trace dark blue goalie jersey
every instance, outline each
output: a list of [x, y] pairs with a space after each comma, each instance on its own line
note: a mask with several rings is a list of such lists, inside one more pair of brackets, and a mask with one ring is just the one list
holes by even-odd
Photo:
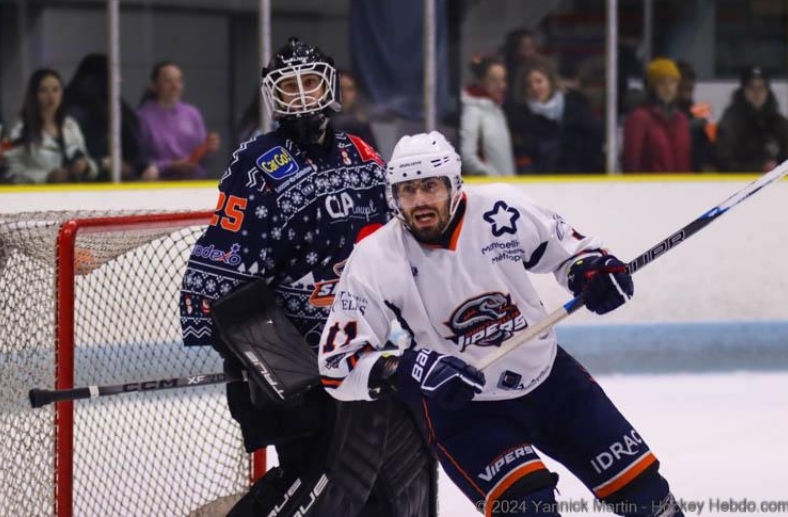
[[281, 307], [311, 345], [317, 346], [330, 307], [341, 270], [356, 241], [385, 223], [389, 217], [385, 193], [385, 171], [383, 162], [375, 151], [358, 137], [340, 132], [328, 136], [334, 139], [330, 146], [300, 147], [278, 130], [245, 142], [233, 153], [232, 162], [220, 181], [217, 208], [209, 226], [193, 248], [182, 283], [180, 310], [185, 345], [212, 345], [211, 303], [244, 283], [264, 277], [276, 294]]

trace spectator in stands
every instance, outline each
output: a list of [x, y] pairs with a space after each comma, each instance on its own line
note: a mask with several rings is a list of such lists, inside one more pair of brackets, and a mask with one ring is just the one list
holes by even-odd
[[504, 101], [506, 86], [506, 70], [501, 61], [493, 57], [473, 57], [470, 68], [474, 80], [461, 92], [460, 149], [465, 174], [493, 176], [512, 176], [515, 171], [511, 140], [505, 116], [501, 106]]
[[681, 76], [678, 88], [677, 106], [689, 120], [692, 152], [691, 170], [696, 172], [711, 171], [715, 170], [714, 142], [716, 138], [716, 125], [711, 120], [711, 104], [706, 102], [695, 102], [694, 93], [697, 76], [695, 70], [688, 62], [678, 61], [677, 66]]
[[[109, 180], [111, 176], [109, 115], [108, 60], [106, 54], [89, 54], [83, 58], [70, 82], [66, 87], [64, 96], [67, 112], [77, 120], [84, 135], [89, 154], [99, 165], [99, 180]], [[122, 156], [121, 175], [124, 180], [158, 180], [159, 172], [155, 165], [149, 162], [142, 146], [139, 121], [135, 112], [122, 98], [120, 104], [120, 123]]]
[[691, 144], [689, 122], [686, 116], [677, 107], [678, 86], [680, 78], [680, 73], [674, 61], [664, 58], [658, 58], [650, 61], [646, 71], [646, 100], [629, 114], [624, 121], [623, 150], [622, 163], [624, 172], [691, 172]]
[[716, 151], [719, 170], [727, 172], [768, 172], [788, 157], [788, 121], [780, 114], [777, 100], [762, 69], [758, 67], [750, 67], [742, 74], [739, 88], [733, 93], [731, 103], [726, 109], [719, 124]]
[[66, 114], [63, 102], [63, 84], [59, 73], [51, 69], [44, 68], [35, 71], [29, 79], [20, 119], [10, 131], [11, 148], [5, 152], [8, 166], [7, 176], [11, 183], [55, 183], [93, 180], [97, 177], [98, 170], [87, 150], [82, 132], [77, 122]]
[[261, 132], [261, 105], [260, 101], [261, 97], [261, 92], [259, 88], [256, 88], [250, 101], [237, 123], [235, 127], [234, 135], [236, 148], [242, 143], [260, 134]]
[[523, 90], [519, 95], [521, 103], [508, 103], [506, 107], [515, 153], [515, 160], [518, 165], [518, 173], [587, 173], [604, 171], [603, 140], [603, 129], [600, 121], [594, 117], [584, 96], [572, 90], [563, 91], [560, 85], [558, 75], [552, 63], [546, 60], [535, 60], [523, 72]]
[[166, 61], [157, 64], [152, 71], [148, 88], [143, 96], [137, 111], [142, 128], [144, 147], [159, 170], [161, 179], [200, 179], [206, 177], [204, 162], [208, 155], [217, 151], [220, 144], [219, 134], [215, 133], [207, 133], [200, 111], [195, 107], [180, 100], [184, 89], [181, 69], [174, 63]]
[[513, 100], [514, 92], [521, 92], [524, 86], [520, 82], [524, 70], [531, 61], [544, 58], [540, 49], [536, 35], [533, 31], [523, 28], [518, 28], [508, 33], [506, 37], [502, 51], [503, 58], [508, 78], [510, 78], [509, 88], [507, 90], [507, 101]]
[[[634, 80], [639, 83], [642, 78], [644, 63], [641, 57], [642, 38], [638, 35], [631, 34], [627, 35], [619, 34], [617, 53], [617, 105], [619, 118], [622, 119], [643, 101], [641, 88], [632, 84]], [[627, 31], [632, 31], [632, 26], [620, 27]]]
[[341, 93], [342, 111], [331, 117], [331, 122], [335, 129], [359, 136], [376, 149], [378, 148], [377, 141], [368, 116], [365, 102], [360, 93], [357, 78], [353, 73], [347, 70], [339, 70], [339, 76]]

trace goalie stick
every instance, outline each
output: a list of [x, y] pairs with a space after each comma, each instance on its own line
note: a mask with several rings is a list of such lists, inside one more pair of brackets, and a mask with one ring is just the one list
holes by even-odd
[[100, 386], [95, 385], [65, 389], [48, 389], [34, 388], [29, 391], [28, 395], [32, 408], [38, 408], [56, 402], [95, 398], [133, 392], [164, 390], [178, 388], [186, 388], [225, 383], [237, 379], [231, 379], [223, 373], [210, 373], [181, 377], [134, 382], [124, 384]]
[[[770, 184], [774, 183], [788, 174], [788, 159], [771, 171], [756, 179], [728, 198], [679, 230], [661, 241], [628, 263], [626, 268], [631, 275], [635, 273], [689, 238], [728, 211]], [[580, 294], [551, 313], [547, 317], [519, 332], [508, 342], [473, 365], [479, 370], [483, 370], [512, 351], [545, 332], [571, 314], [583, 307], [585, 302], [584, 294]]]

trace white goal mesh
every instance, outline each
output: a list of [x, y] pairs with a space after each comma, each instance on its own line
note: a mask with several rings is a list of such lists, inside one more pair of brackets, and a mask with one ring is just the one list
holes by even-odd
[[240, 432], [226, 407], [223, 385], [124, 394], [98, 399], [59, 403], [32, 410], [27, 393], [32, 388], [113, 385], [222, 371], [218, 355], [209, 348], [184, 348], [180, 336], [177, 295], [191, 247], [210, 218], [210, 213], [167, 214], [104, 212], [49, 212], [43, 213], [0, 214], [0, 474], [0, 515], [154, 516], [184, 516], [207, 503], [249, 487], [250, 459], [243, 450]]

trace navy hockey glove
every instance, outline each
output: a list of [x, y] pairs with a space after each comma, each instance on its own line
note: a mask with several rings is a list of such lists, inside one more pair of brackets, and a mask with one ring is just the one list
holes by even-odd
[[461, 359], [453, 356], [440, 354], [434, 351], [424, 349], [414, 350], [405, 351], [400, 359], [397, 371], [396, 386], [398, 391], [407, 397], [408, 393], [413, 391], [413, 385], [417, 386], [423, 396], [429, 398], [447, 409], [458, 409], [467, 402], [472, 400], [475, 394], [481, 393], [485, 382], [484, 374]]
[[625, 303], [633, 294], [634, 288], [631, 276], [627, 271], [626, 265], [613, 255], [584, 257], [574, 263], [569, 269], [568, 286], [575, 296], [585, 293], [585, 304], [588, 309], [598, 314], [604, 314], [613, 310]]

